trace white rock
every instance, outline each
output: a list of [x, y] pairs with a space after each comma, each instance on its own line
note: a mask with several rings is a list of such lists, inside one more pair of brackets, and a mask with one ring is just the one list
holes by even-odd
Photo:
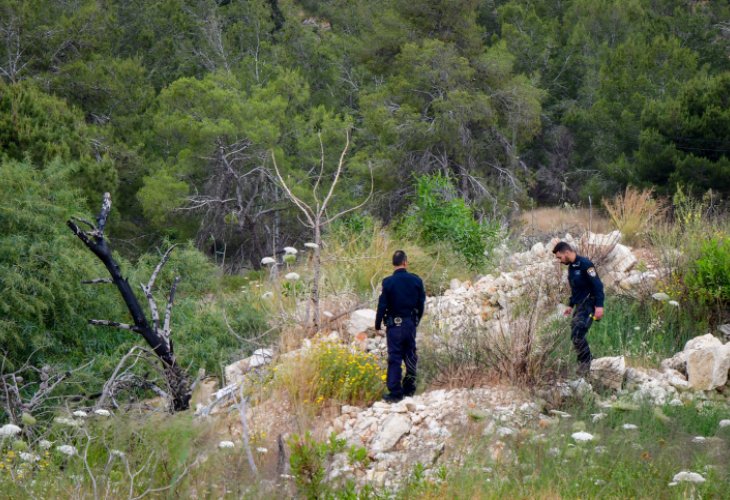
[[588, 442], [594, 440], [594, 436], [591, 434], [587, 432], [581, 431], [582, 432], [578, 432], [571, 434], [572, 439], [576, 441], [577, 442]]
[[694, 436], [691, 441], [694, 443], [703, 443], [708, 439], [703, 436]]
[[111, 412], [105, 409], [97, 409], [93, 412], [98, 416], [107, 417], [111, 416]]
[[622, 428], [625, 430], [637, 430], [638, 428], [638, 426], [634, 424], [628, 423], [624, 424], [623, 423]]
[[88, 417], [88, 413], [84, 411], [80, 410], [79, 410], [72, 412], [72, 415], [78, 418], [86, 418]]
[[23, 430], [19, 426], [12, 424], [4, 424], [0, 429], [0, 437], [7, 437], [14, 436], [20, 433]]
[[718, 345], [720, 346], [697, 349], [689, 353], [687, 360], [687, 364], [688, 382], [690, 387], [697, 390], [711, 390], [725, 385], [728, 379], [728, 373], [730, 370], [730, 345]]
[[673, 398], [668, 404], [673, 407], [676, 407], [683, 406], [683, 402], [679, 399], [677, 398]]
[[550, 410], [550, 414], [558, 416], [562, 418], [569, 418], [572, 416], [571, 415], [565, 412], [558, 410]]
[[701, 483], [705, 483], [705, 478], [701, 475], [694, 472], [682, 471], [678, 473], [673, 477], [673, 482], [682, 482]]
[[498, 437], [501, 438], [512, 436], [515, 434], [515, 430], [511, 428], [507, 427], [499, 427], [496, 432]]
[[411, 421], [406, 415], [398, 413], [390, 415], [383, 423], [382, 428], [374, 440], [372, 446], [372, 450], [376, 452], [381, 452], [388, 451], [395, 446], [402, 436], [410, 431], [412, 425]]
[[592, 422], [595, 423], [600, 421], [607, 417], [607, 415], [608, 414], [601, 412], [598, 413], [590, 415], [592, 416]]
[[375, 327], [376, 311], [372, 309], [360, 309], [355, 311], [351, 314], [346, 326], [349, 335], [354, 336]]
[[675, 300], [671, 300], [667, 302], [669, 303], [668, 304], [674, 307], [680, 307], [680, 303]]
[[252, 355], [249, 359], [248, 367], [251, 369], [269, 364], [273, 358], [273, 350], [268, 348], [261, 348], [254, 351]]
[[719, 347], [723, 345], [719, 339], [713, 335], [708, 333], [704, 335], [695, 337], [687, 342], [684, 347], [683, 351], [686, 352], [698, 349], [712, 348]]
[[234, 448], [234, 446], [235, 446], [233, 442], [228, 440], [222, 440], [224, 441], [220, 441], [218, 445], [219, 448], [224, 449]]
[[724, 419], [719, 422], [719, 427], [721, 428], [730, 427], [730, 420], [728, 419]]
[[590, 371], [591, 378], [607, 388], [617, 390], [621, 390], [627, 369], [624, 355], [615, 357], [604, 357], [595, 359], [591, 362]]

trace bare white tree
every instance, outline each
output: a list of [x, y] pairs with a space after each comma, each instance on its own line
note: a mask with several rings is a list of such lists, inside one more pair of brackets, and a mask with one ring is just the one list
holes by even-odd
[[344, 171], [344, 161], [350, 146], [350, 131], [346, 130], [346, 142], [341, 154], [329, 188], [323, 198], [322, 193], [325, 177], [325, 157], [321, 134], [319, 136], [321, 154], [320, 159], [320, 169], [312, 189], [313, 203], [308, 203], [293, 193], [291, 187], [284, 179], [278, 167], [274, 151], [270, 151], [277, 179], [286, 195], [295, 205], [304, 216], [303, 224], [312, 231], [315, 244], [313, 266], [313, 280], [310, 297], [311, 304], [314, 310], [313, 321], [316, 328], [320, 327], [320, 307], [319, 303], [320, 295], [322, 236], [323, 229], [337, 219], [355, 210], [362, 208], [369, 201], [373, 193], [374, 181], [371, 167], [370, 171], [371, 183], [369, 192], [364, 201], [357, 205], [330, 216], [327, 211], [329, 205]]

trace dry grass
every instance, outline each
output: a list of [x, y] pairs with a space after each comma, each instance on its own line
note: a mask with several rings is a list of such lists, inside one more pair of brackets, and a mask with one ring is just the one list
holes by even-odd
[[611, 200], [604, 200], [603, 204], [608, 213], [615, 228], [621, 232], [627, 243], [634, 245], [639, 243], [644, 236], [651, 222], [661, 219], [666, 214], [668, 206], [666, 200], [653, 198], [653, 189], [640, 189], [628, 186], [623, 194], [618, 194]]
[[567, 233], [579, 234], [590, 230], [595, 233], [605, 233], [611, 230], [611, 222], [596, 210], [590, 210], [586, 208], [558, 207], [544, 207], [524, 212], [517, 221], [524, 227], [524, 233], [529, 234], [561, 235]]

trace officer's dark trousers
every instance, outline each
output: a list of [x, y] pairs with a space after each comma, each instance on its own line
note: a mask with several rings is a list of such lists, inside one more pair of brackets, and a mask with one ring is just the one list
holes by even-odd
[[[388, 327], [386, 332], [388, 356], [387, 379], [387, 386], [390, 396], [399, 398], [405, 396], [411, 395], [415, 392], [416, 384], [417, 357], [416, 350], [416, 324], [410, 319], [404, 319], [401, 324]], [[406, 365], [406, 375], [401, 384], [403, 361]]]
[[584, 369], [589, 367], [592, 360], [592, 356], [586, 336], [593, 321], [591, 317], [594, 311], [595, 306], [592, 300], [586, 300], [576, 307], [574, 311], [572, 320], [571, 339], [577, 354], [577, 361]]

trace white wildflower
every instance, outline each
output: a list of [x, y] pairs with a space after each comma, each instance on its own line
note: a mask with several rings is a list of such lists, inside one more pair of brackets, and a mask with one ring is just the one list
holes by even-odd
[[80, 423], [76, 420], [64, 417], [56, 417], [55, 419], [54, 417], [54, 422], [58, 424], [65, 425], [71, 427], [79, 427]]
[[626, 424], [625, 424], [621, 427], [625, 430], [637, 430], [638, 428], [638, 426], [634, 424], [628, 423]]
[[272, 298], [274, 294], [270, 291], [268, 291], [261, 295], [262, 299], [266, 299], [267, 300]]
[[658, 292], [653, 294], [652, 293], [652, 298], [655, 300], [662, 302], [666, 301], [670, 299], [669, 295], [663, 292]]
[[40, 460], [39, 456], [32, 453], [23, 452], [19, 452], [19, 457], [25, 462], [36, 462]]
[[323, 314], [325, 317], [330, 318], [334, 317], [334, 314], [332, 312], [328, 311], [324, 311]]
[[77, 451], [75, 447], [70, 445], [61, 445], [56, 447], [56, 450], [61, 453], [68, 456], [73, 456], [77, 454]]
[[572, 439], [576, 441], [577, 442], [588, 442], [594, 440], [594, 436], [591, 434], [586, 432], [580, 431], [582, 432], [576, 432], [571, 435]]
[[592, 415], [592, 422], [595, 423], [607, 417], [607, 414], [602, 412], [599, 413], [593, 414]]
[[288, 255], [295, 255], [299, 252], [298, 251], [296, 248], [287, 246], [288, 247], [284, 247], [284, 252]]
[[0, 437], [8, 437], [16, 435], [21, 432], [21, 428], [19, 426], [12, 424], [7, 424], [0, 427]]
[[81, 410], [77, 410], [72, 413], [73, 416], [80, 418], [87, 418], [88, 416], [87, 412]]
[[122, 451], [116, 449], [112, 449], [110, 452], [111, 456], [121, 458], [125, 457], [125, 453]]
[[263, 259], [262, 257], [261, 264], [264, 265], [268, 265], [275, 264], [276, 262], [276, 260], [274, 258], [270, 257], [264, 257]]
[[315, 249], [319, 248], [318, 244], [313, 242], [308, 242], [303, 245], [307, 248], [314, 249]]
[[608, 449], [604, 446], [596, 446], [594, 450], [596, 454], [603, 454], [607, 453]]
[[701, 475], [694, 472], [682, 471], [678, 473], [673, 477], [673, 482], [677, 483], [680, 482], [703, 483], [705, 482], [705, 478]]
[[100, 416], [107, 417], [111, 416], [111, 412], [105, 409], [97, 409], [93, 412], [97, 415]]
[[674, 307], [679, 307], [680, 305], [678, 301], [674, 300], [671, 300], [667, 303], [670, 305]]
[[234, 443], [231, 441], [223, 440], [225, 441], [220, 441], [218, 446], [222, 449], [232, 448], [234, 447]]
[[641, 327], [640, 329], [640, 326], [635, 326], [634, 329], [636, 331], [640, 331]]
[[605, 485], [606, 483], [607, 482], [601, 479], [598, 479], [594, 481], [594, 485], [599, 486]]
[[706, 440], [706, 438], [702, 436], [697, 436], [692, 439], [693, 444], [694, 443], [704, 443]]
[[43, 450], [47, 450], [51, 448], [52, 444], [53, 443], [48, 440], [45, 440], [45, 439], [38, 442], [38, 447]]
[[255, 450], [259, 453], [264, 454], [268, 453], [268, 449], [264, 447], [259, 447]]
[[294, 272], [291, 272], [285, 275], [285, 279], [292, 281], [296, 281], [300, 279], [300, 275], [298, 273]]

